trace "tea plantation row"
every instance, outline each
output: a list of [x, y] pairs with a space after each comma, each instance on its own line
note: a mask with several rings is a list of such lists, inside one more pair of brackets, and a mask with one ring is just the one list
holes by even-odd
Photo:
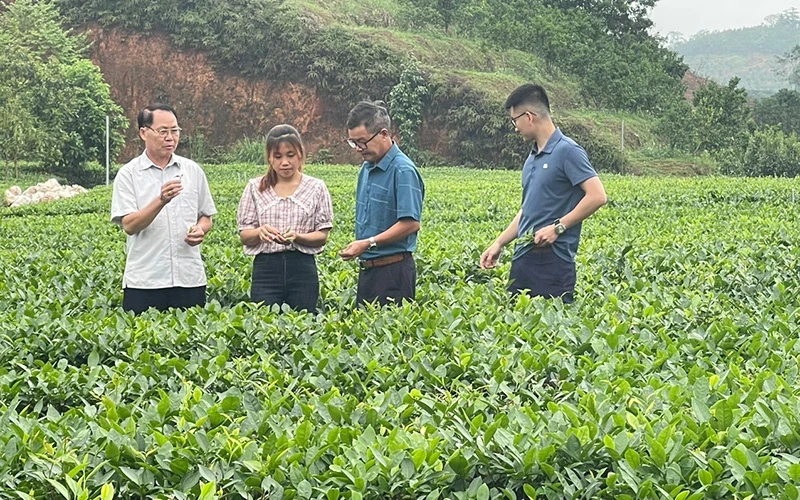
[[478, 256], [517, 211], [520, 196], [519, 172], [424, 169], [427, 192], [418, 257], [418, 302], [384, 309], [353, 309], [357, 269], [335, 255], [352, 238], [355, 167], [309, 166], [308, 173], [323, 178], [331, 190], [336, 218], [329, 245], [319, 259], [324, 311], [317, 316], [258, 308], [246, 303], [251, 259], [243, 255], [235, 230], [235, 209], [246, 179], [259, 173], [254, 166], [230, 165], [206, 168], [220, 214], [203, 248], [209, 279], [207, 308], [132, 316], [120, 312], [125, 235], [109, 222], [110, 190], [104, 187], [70, 201], [15, 210], [0, 209], [0, 498], [309, 498], [478, 499], [501, 498], [797, 498], [800, 484], [800, 356], [797, 291], [800, 286], [798, 180], [603, 178], [611, 201], [583, 227], [576, 304], [525, 298], [511, 301], [505, 292], [510, 252], [497, 271], [478, 270]]

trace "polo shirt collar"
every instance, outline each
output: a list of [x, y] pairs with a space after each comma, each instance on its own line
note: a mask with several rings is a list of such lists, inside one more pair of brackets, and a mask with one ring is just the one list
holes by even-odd
[[[139, 170], [146, 170], [152, 167], [160, 168], [155, 165], [155, 164], [149, 157], [145, 150], [140, 157], [139, 164]], [[175, 154], [173, 153], [170, 159], [170, 162], [166, 165], [165, 169], [170, 166], [175, 165], [179, 168], [181, 167], [180, 163], [178, 162]]]
[[376, 167], [384, 171], [386, 170], [399, 152], [399, 148], [394, 141], [390, 148], [381, 160], [376, 164], [368, 163], [368, 167], [372, 168]]
[[557, 127], [548, 140], [543, 150], [539, 151], [538, 149], [538, 145], [534, 145], [532, 152], [532, 154], [537, 155], [543, 153], [550, 154], [557, 143], [564, 137], [562, 132]]

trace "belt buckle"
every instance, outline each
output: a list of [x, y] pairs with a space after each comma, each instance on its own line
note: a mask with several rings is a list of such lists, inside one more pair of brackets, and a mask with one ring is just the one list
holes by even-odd
[[358, 262], [359, 264], [359, 268], [362, 270], [366, 270], [370, 268], [365, 265], [366, 260], [359, 260]]

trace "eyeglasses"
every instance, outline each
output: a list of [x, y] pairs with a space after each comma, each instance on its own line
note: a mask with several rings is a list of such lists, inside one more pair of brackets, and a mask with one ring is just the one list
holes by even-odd
[[348, 138], [346, 141], [349, 146], [354, 149], [358, 149], [363, 150], [367, 148], [367, 144], [383, 131], [385, 129], [381, 129], [375, 133], [372, 137], [365, 141], [356, 140]]
[[169, 135], [176, 137], [180, 137], [182, 129], [180, 127], [172, 128], [173, 129], [161, 128], [156, 130], [149, 126], [144, 126], [158, 134], [161, 138], [165, 138]]
[[518, 115], [510, 118], [512, 125], [516, 127], [516, 120], [525, 115], [531, 112], [527, 111], [524, 111]]

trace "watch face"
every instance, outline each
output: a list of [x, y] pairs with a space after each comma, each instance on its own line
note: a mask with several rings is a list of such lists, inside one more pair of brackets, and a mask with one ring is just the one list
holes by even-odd
[[563, 234], [566, 230], [565, 226], [562, 224], [558, 224], [557, 226], [556, 224], [555, 231], [557, 235], [559, 235]]

